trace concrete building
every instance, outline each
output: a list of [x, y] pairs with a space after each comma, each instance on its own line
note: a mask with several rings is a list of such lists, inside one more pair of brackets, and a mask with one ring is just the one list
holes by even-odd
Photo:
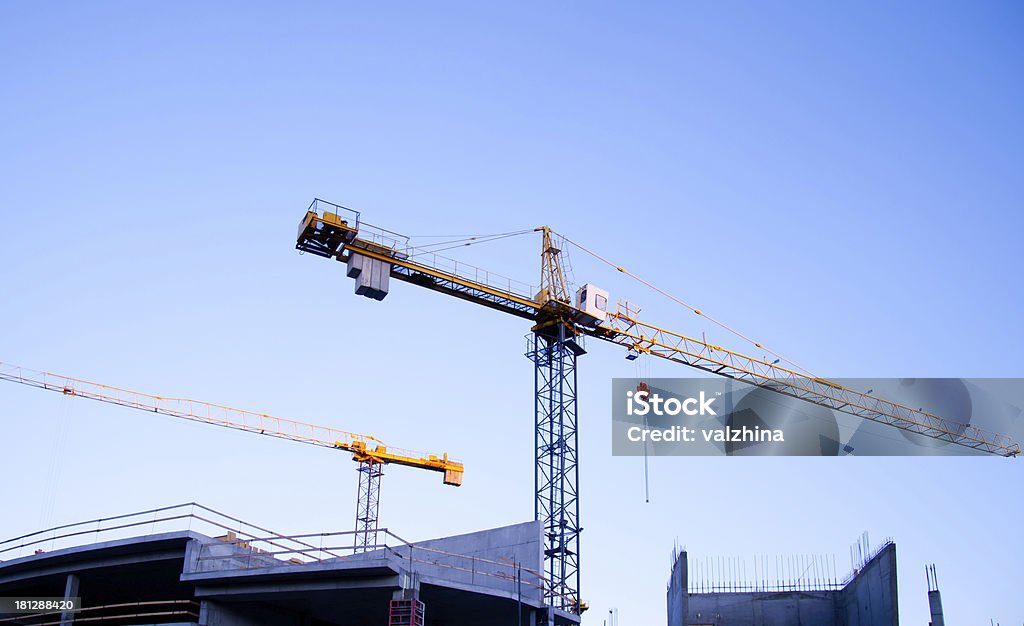
[[898, 626], [896, 548], [894, 543], [886, 542], [882, 547], [870, 555], [843, 580], [821, 580], [807, 585], [747, 583], [715, 585], [709, 590], [696, 590], [691, 582], [687, 553], [683, 551], [675, 555], [667, 592], [668, 626]]
[[[13, 624], [72, 623], [94, 624], [190, 624], [211, 626], [404, 624], [449, 625], [489, 624], [513, 626], [543, 624], [548, 617], [561, 626], [579, 624], [579, 617], [546, 607], [543, 600], [541, 523], [530, 522], [429, 541], [406, 543], [382, 528], [376, 550], [354, 552], [352, 532], [289, 536], [272, 533], [194, 504], [139, 514], [71, 525], [0, 543], [0, 597], [80, 597], [84, 611], [73, 615], [20, 616]], [[421, 621], [404, 609], [422, 606]], [[83, 545], [75, 541], [83, 537], [93, 541]], [[197, 532], [196, 525], [217, 531]]]

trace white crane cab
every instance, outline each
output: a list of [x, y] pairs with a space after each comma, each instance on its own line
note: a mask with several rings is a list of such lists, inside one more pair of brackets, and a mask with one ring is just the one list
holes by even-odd
[[585, 319], [579, 320], [586, 325], [591, 326], [595, 326], [602, 322], [606, 319], [608, 311], [608, 292], [594, 285], [587, 283], [578, 289], [576, 295], [575, 304], [576, 308], [585, 314]]

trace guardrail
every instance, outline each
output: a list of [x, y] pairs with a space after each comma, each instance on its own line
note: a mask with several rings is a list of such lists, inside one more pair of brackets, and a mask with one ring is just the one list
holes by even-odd
[[356, 546], [356, 531], [327, 532], [287, 535], [253, 524], [193, 502], [62, 525], [0, 541], [0, 568], [3, 561], [102, 542], [146, 536], [175, 531], [189, 530], [213, 539], [199, 543], [195, 560], [185, 565], [187, 573], [297, 566], [372, 558], [387, 555], [397, 558], [409, 574], [432, 572], [449, 580], [501, 589], [511, 593], [540, 598], [549, 584], [543, 573], [510, 559], [495, 559], [449, 552], [407, 541], [386, 528], [377, 529], [378, 542], [369, 546]]
[[265, 545], [284, 554], [303, 555], [304, 560], [319, 560], [325, 556], [320, 547], [302, 538], [292, 538], [193, 502], [62, 525], [0, 541], [0, 561], [95, 543], [175, 531], [188, 530], [231, 542], [251, 542], [253, 546]]

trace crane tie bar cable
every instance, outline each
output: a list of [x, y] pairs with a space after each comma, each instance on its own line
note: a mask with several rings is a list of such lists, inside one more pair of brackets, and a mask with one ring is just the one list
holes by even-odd
[[669, 293], [637, 275], [582, 245], [563, 235], [559, 234], [564, 240], [609, 266], [637, 281], [700, 316], [705, 318], [738, 337], [782, 360], [810, 376], [815, 377], [808, 369], [779, 353], [754, 340], [748, 336], [677, 297]]
[[[412, 249], [423, 253], [436, 253], [477, 244], [489, 242], [534, 232], [531, 228], [530, 230], [517, 231], [491, 235], [485, 235], [456, 240], [426, 244], [422, 246], [413, 246]], [[435, 249], [433, 246], [448, 246]]]

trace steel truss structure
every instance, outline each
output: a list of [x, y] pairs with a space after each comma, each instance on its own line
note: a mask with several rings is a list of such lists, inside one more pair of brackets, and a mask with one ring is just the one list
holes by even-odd
[[355, 551], [371, 550], [377, 548], [377, 536], [379, 515], [381, 478], [383, 474], [383, 464], [372, 459], [367, 459], [359, 462], [358, 473], [358, 487], [357, 508], [355, 518]]
[[547, 605], [571, 612], [579, 612], [580, 564], [580, 537], [578, 483], [578, 447], [577, 357], [584, 353], [578, 338], [571, 336], [565, 326], [559, 325], [557, 335], [534, 334], [529, 337], [529, 349], [527, 355], [535, 365], [535, 519], [542, 522], [546, 540], [544, 554], [548, 585], [545, 591]]

